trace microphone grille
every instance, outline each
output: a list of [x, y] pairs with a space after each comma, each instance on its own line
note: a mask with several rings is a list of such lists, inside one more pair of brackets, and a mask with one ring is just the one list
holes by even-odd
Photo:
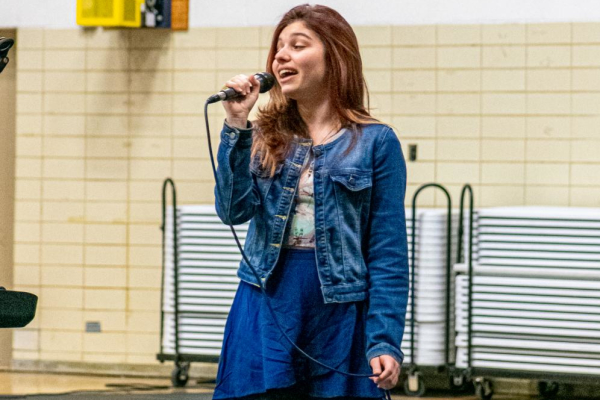
[[264, 93], [268, 91], [273, 87], [275, 83], [275, 79], [273, 75], [269, 73], [265, 72], [261, 72], [263, 73], [258, 73], [254, 76], [259, 80], [260, 84], [260, 93]]

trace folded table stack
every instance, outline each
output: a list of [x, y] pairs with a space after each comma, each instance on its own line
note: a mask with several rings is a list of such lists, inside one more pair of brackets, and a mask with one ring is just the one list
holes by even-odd
[[[472, 367], [519, 371], [596, 375], [600, 373], [600, 209], [544, 207], [513, 207], [503, 208], [479, 209], [477, 213], [477, 248], [474, 256], [472, 291]], [[454, 269], [462, 274], [456, 277], [457, 367], [467, 368], [468, 302], [469, 283], [466, 264], [457, 264]]]
[[[178, 232], [178, 289], [179, 353], [219, 357], [225, 324], [239, 282], [236, 273], [241, 259], [241, 255], [229, 228], [220, 221], [213, 206], [178, 206], [176, 228]], [[174, 251], [174, 240], [172, 230], [172, 211], [166, 217], [165, 260], [163, 291], [164, 332], [162, 344], [164, 354], [175, 354], [175, 299], [174, 282], [175, 278]], [[243, 246], [249, 224], [234, 226]]]

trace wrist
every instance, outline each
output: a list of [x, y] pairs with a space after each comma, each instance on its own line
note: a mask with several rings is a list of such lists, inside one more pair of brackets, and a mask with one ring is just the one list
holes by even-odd
[[227, 124], [232, 127], [239, 129], [247, 129], [247, 122], [248, 122], [247, 118], [243, 117], [229, 117], [229, 115], [226, 119]]

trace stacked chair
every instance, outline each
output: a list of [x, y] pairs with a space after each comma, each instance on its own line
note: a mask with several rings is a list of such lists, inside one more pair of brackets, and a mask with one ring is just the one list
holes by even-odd
[[[411, 289], [406, 318], [406, 327], [401, 349], [405, 353], [404, 365], [408, 365], [408, 378], [405, 382], [405, 394], [412, 396], [422, 396], [426, 389], [421, 374], [430, 375], [445, 371], [448, 363], [454, 360], [454, 341], [450, 336], [446, 342], [446, 334], [454, 331], [454, 280], [450, 279], [448, 289], [447, 264], [455, 258], [457, 244], [455, 235], [448, 238], [447, 232], [448, 220], [448, 211], [436, 209], [418, 210], [413, 219], [413, 209], [407, 209], [407, 224], [411, 281]], [[457, 216], [454, 212], [450, 218], [455, 225], [457, 221]], [[415, 258], [412, 257], [412, 243], [414, 239]], [[411, 279], [414, 272], [414, 293]]]

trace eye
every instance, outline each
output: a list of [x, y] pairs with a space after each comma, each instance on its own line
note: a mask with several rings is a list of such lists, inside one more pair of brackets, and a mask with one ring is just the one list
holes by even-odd
[[296, 49], [301, 49], [306, 47], [307, 46], [299, 45], [294, 45], [293, 48]]

